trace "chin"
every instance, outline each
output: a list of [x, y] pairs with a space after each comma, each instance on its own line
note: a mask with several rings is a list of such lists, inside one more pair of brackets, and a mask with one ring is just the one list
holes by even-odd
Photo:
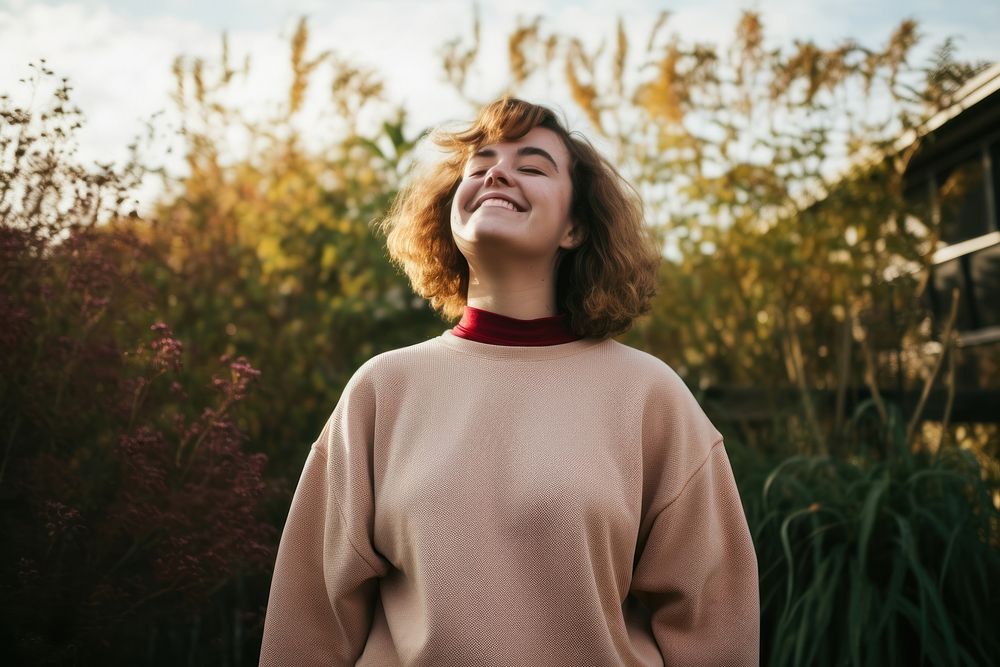
[[514, 239], [518, 234], [513, 221], [509, 219], [505, 220], [488, 218], [483, 218], [470, 220], [464, 224], [460, 231], [462, 236], [468, 239], [484, 240], [489, 239]]

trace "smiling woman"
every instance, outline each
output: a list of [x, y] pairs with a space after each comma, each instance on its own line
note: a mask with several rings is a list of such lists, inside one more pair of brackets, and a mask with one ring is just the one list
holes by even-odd
[[[647, 311], [654, 292], [660, 254], [644, 221], [640, 199], [609, 162], [581, 136], [567, 131], [550, 109], [509, 98], [484, 107], [475, 123], [464, 132], [436, 132], [434, 140], [449, 156], [440, 164], [427, 165], [406, 185], [382, 224], [391, 257], [405, 270], [415, 290], [447, 317], [461, 317], [469, 305], [523, 320], [563, 314], [570, 328], [579, 336], [606, 337], [626, 331], [636, 317]], [[516, 210], [480, 208], [482, 203], [497, 198], [512, 203]]]
[[501, 142], [476, 151], [466, 164], [463, 177], [452, 201], [451, 230], [457, 246], [469, 264], [468, 305], [523, 319], [532, 319], [554, 315], [556, 308], [554, 283], [560, 252], [571, 250], [580, 244], [582, 227], [570, 218], [572, 191], [568, 167], [569, 154], [558, 135], [545, 127], [535, 127], [519, 139]]
[[550, 110], [514, 98], [487, 105], [469, 131], [437, 135], [450, 159], [416, 174], [384, 222], [391, 256], [404, 267], [416, 290], [446, 315], [463, 319], [437, 338], [374, 356], [355, 373], [307, 456], [279, 547], [265, 623], [260, 665], [457, 665], [756, 665], [759, 651], [757, 561], [722, 438], [675, 372], [660, 360], [612, 339], [649, 305], [658, 260], [634, 193], [589, 143], [568, 133]]

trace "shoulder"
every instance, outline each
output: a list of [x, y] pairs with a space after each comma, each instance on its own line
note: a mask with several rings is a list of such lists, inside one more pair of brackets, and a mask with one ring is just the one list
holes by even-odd
[[661, 359], [647, 352], [611, 340], [610, 355], [617, 372], [631, 385], [633, 392], [644, 399], [651, 417], [659, 417], [669, 421], [688, 420], [710, 425], [707, 417], [691, 391], [684, 381], [672, 367]]
[[381, 352], [369, 358], [356, 369], [344, 386], [327, 420], [325, 433], [332, 429], [359, 428], [370, 431], [375, 421], [376, 413], [398, 401], [404, 393], [403, 389], [410, 384], [409, 378], [419, 378], [418, 367], [432, 362], [427, 356], [435, 354], [434, 338], [412, 345]]
[[644, 456], [648, 462], [677, 472], [681, 478], [698, 468], [707, 458], [710, 452], [722, 439], [722, 435], [715, 427], [681, 377], [665, 362], [652, 354], [615, 342], [613, 348], [619, 366], [629, 379], [637, 398], [642, 401], [642, 432]]
[[614, 365], [623, 375], [631, 379], [633, 384], [654, 400], [665, 400], [683, 403], [689, 407], [695, 407], [700, 411], [695, 398], [683, 380], [669, 364], [652, 354], [610, 339], [609, 354]]
[[383, 351], [371, 357], [360, 366], [351, 378], [351, 382], [367, 382], [383, 380], [402, 373], [406, 373], [430, 363], [435, 363], [442, 355], [442, 348], [439, 337], [429, 339], [406, 346]]
[[352, 396], [359, 393], [374, 400], [381, 394], [387, 392], [396, 393], [409, 384], [412, 378], [419, 378], [422, 371], [441, 362], [443, 352], [438, 338], [432, 338], [414, 344], [381, 352], [371, 357], [359, 366], [345, 385], [342, 396]]
[[608, 339], [609, 348], [610, 352], [619, 363], [627, 364], [651, 374], [677, 377], [677, 375], [669, 365], [658, 357], [645, 351], [630, 346], [613, 339]]

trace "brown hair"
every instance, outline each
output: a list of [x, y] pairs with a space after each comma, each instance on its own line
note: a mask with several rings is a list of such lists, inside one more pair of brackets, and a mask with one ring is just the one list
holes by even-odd
[[388, 256], [406, 272], [415, 291], [447, 318], [460, 318], [466, 303], [469, 278], [469, 265], [453, 240], [450, 224], [450, 210], [467, 158], [484, 145], [519, 139], [537, 126], [547, 128], [559, 135], [569, 152], [572, 189], [571, 217], [577, 224], [583, 242], [570, 250], [560, 249], [556, 281], [556, 309], [567, 313], [572, 330], [580, 336], [606, 338], [628, 330], [636, 317], [648, 311], [655, 292], [660, 253], [644, 220], [640, 197], [615, 169], [581, 134], [568, 132], [551, 109], [506, 96], [485, 106], [473, 124], [461, 132], [436, 131], [431, 139], [448, 154], [442, 163], [419, 167], [400, 191], [386, 217], [377, 223], [387, 237]]

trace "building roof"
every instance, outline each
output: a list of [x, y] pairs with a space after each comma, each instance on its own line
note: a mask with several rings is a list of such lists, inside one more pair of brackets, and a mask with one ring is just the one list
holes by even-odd
[[934, 132], [959, 115], [1000, 91], [1000, 62], [993, 64], [972, 78], [960, 87], [952, 96], [953, 101], [951, 105], [943, 109], [928, 119], [917, 128], [909, 130], [903, 134], [895, 144], [895, 150], [901, 151], [911, 144], [919, 137]]

